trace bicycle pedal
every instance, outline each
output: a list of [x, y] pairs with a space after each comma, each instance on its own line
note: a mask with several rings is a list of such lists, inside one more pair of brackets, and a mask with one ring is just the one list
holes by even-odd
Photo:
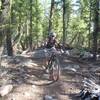
[[49, 70], [48, 69], [45, 70], [47, 74], [48, 72], [49, 74]]

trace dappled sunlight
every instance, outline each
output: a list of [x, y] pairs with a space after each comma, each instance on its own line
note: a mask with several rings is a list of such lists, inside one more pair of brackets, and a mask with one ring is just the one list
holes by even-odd
[[73, 61], [66, 59], [65, 60], [64, 58], [64, 62], [69, 63]]
[[42, 86], [49, 85], [53, 83], [54, 83], [54, 82], [47, 79], [48, 80], [38, 80], [33, 82], [34, 85], [38, 86]]
[[4, 61], [2, 61], [1, 66], [6, 66], [7, 68], [8, 64], [8, 63]]
[[[100, 17], [100, 6], [100, 0], [1, 0], [0, 3], [0, 100], [80, 100], [80, 98], [77, 98], [76, 95], [84, 87], [83, 80], [86, 78], [95, 81], [96, 84], [100, 84], [100, 27], [99, 23]], [[97, 96], [100, 98], [100, 88]], [[87, 80], [85, 85], [85, 87], [87, 83], [92, 83]], [[5, 87], [10, 85], [12, 89]], [[95, 86], [94, 90], [98, 90]], [[2, 91], [5, 92], [2, 96]], [[93, 86], [94, 88], [94, 83]], [[92, 91], [93, 94], [93, 89]], [[92, 94], [91, 97], [92, 99]]]
[[28, 85], [22, 84], [22, 85], [15, 87], [15, 90], [14, 88], [13, 93], [11, 93], [7, 96], [6, 97], [7, 100], [11, 100], [9, 99], [10, 97], [14, 100], [19, 100], [20, 97], [20, 100], [37, 100], [37, 98], [40, 98], [41, 100], [41, 96], [44, 94], [42, 94], [43, 92], [43, 88], [41, 88], [37, 86], [32, 85]]
[[[12, 97], [12, 98], [16, 98], [16, 100], [18, 100], [18, 98], [24, 98], [25, 100], [33, 98], [32, 99], [36, 100], [37, 98], [41, 98], [40, 99], [46, 96], [47, 97], [52, 97], [57, 99], [58, 100], [67, 100], [65, 99], [72, 100], [78, 100], [76, 99], [75, 98], [76, 94], [79, 93], [80, 90], [82, 86], [82, 82], [83, 78], [82, 76], [77, 75], [75, 71], [79, 71], [85, 74], [88, 73], [87, 66], [82, 65], [72, 61], [72, 60], [67, 59], [67, 57], [63, 59], [63, 55], [60, 59], [61, 67], [61, 74], [60, 79], [56, 82], [52, 82], [54, 81], [49, 80], [49, 75], [44, 72], [44, 69], [41, 68], [43, 59], [31, 58], [17, 56], [17, 57], [12, 58], [3, 60], [4, 63], [1, 64], [5, 64], [9, 65], [9, 66], [5, 68], [3, 73], [1, 74], [2, 78], [2, 80], [0, 83], [0, 84], [9, 83], [14, 85], [15, 87], [13, 91], [7, 95], [7, 98]], [[74, 68], [74, 72], [73, 70]]]
[[[64, 98], [68, 98], [68, 100], [72, 100], [71, 97], [72, 97], [71, 94], [75, 94], [79, 93], [80, 89], [74, 84], [78, 84], [73, 82], [62, 81], [62, 85], [61, 86], [63, 90], [64, 88], [64, 91], [61, 91], [58, 95], [59, 99], [64, 100], [66, 99]], [[74, 95], [74, 100], [75, 100], [75, 96]], [[76, 98], [76, 100], [77, 100], [77, 99]]]
[[29, 62], [24, 62], [23, 65], [28, 66], [30, 68], [34, 67], [32, 66], [36, 67], [39, 65], [31, 61], [27, 61]]

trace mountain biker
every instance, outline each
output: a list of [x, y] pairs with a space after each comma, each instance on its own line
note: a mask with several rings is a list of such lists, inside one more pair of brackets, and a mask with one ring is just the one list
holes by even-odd
[[56, 40], [56, 33], [52, 32], [50, 32], [48, 38], [46, 46], [47, 49], [49, 49], [53, 47], [55, 47], [57, 41]]
[[[56, 48], [55, 48], [57, 44], [56, 37], [56, 33], [54, 32], [50, 32], [48, 36], [48, 37], [45, 47], [45, 57], [46, 59], [44, 61], [44, 65], [46, 66], [48, 64], [48, 60], [52, 53], [52, 52], [56, 52]], [[45, 67], [45, 68], [46, 68], [47, 67]]]

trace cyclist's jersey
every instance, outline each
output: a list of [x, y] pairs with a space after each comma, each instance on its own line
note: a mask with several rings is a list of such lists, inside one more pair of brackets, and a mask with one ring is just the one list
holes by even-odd
[[51, 49], [49, 48], [55, 47], [56, 41], [55, 39], [52, 39], [52, 37], [49, 37], [47, 43], [46, 48]]

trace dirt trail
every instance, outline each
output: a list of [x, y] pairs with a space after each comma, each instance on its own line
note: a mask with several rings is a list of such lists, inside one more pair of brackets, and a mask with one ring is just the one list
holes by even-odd
[[66, 67], [76, 67], [78, 71], [85, 70], [85, 72], [88, 68], [88, 66], [75, 62], [74, 62], [70, 60], [65, 56], [61, 58], [60, 59], [60, 63], [62, 71], [61, 76], [59, 81], [55, 82], [53, 82], [48, 79], [48, 75], [44, 73], [44, 71], [42, 67], [42, 61], [41, 59], [37, 59], [25, 58], [24, 57], [20, 58], [22, 60], [20, 61], [27, 62], [25, 61], [30, 60], [30, 64], [26, 63], [26, 65], [22, 66], [21, 64], [17, 63], [10, 62], [7, 68], [8, 69], [10, 74], [14, 74], [13, 75], [10, 79], [11, 81], [12, 79], [11, 84], [14, 84], [14, 88], [13, 91], [6, 96], [2, 97], [0, 100], [44, 100], [42, 99], [46, 96], [50, 96], [56, 100], [81, 100], [75, 96], [78, 94], [81, 88], [82, 84], [81, 85], [82, 79], [83, 77], [76, 74], [70, 71], [66, 70]]

